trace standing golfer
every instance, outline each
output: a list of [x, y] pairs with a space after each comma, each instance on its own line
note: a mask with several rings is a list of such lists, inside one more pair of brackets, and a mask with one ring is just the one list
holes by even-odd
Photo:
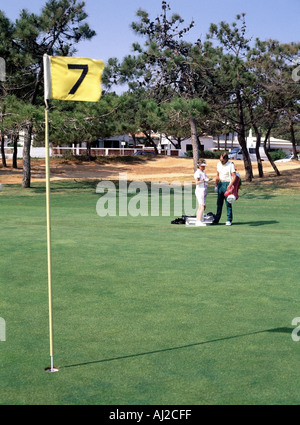
[[236, 171], [233, 163], [230, 160], [229, 162], [227, 153], [223, 153], [220, 157], [220, 160], [217, 166], [216, 189], [215, 189], [218, 195], [217, 200], [217, 210], [215, 219], [213, 224], [217, 224], [221, 218], [224, 199], [226, 204], [227, 210], [227, 220], [225, 224], [229, 227], [232, 223], [233, 216], [232, 209], [232, 204], [230, 204], [225, 196], [225, 192], [233, 185], [236, 178]]
[[205, 172], [206, 162], [204, 159], [198, 161], [198, 168], [194, 175], [196, 185], [195, 194], [197, 199], [198, 205], [197, 213], [196, 218], [196, 226], [207, 226], [203, 221], [203, 214], [206, 207], [206, 199], [208, 182], [209, 180]]

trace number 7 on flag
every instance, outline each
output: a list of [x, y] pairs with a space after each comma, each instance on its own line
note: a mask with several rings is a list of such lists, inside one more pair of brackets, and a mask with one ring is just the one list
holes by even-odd
[[44, 70], [45, 92], [45, 100], [49, 99], [53, 99], [73, 101], [85, 101], [96, 102], [100, 99], [102, 91], [101, 84], [101, 78], [104, 67], [103, 61], [87, 58], [65, 57], [51, 57], [47, 55], [44, 55]]

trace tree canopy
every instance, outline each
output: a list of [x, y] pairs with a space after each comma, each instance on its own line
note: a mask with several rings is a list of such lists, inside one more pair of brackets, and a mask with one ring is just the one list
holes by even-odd
[[[212, 23], [205, 38], [187, 42], [186, 37], [195, 24], [194, 20], [186, 26], [181, 15], [172, 12], [168, 1], [162, 1], [161, 12], [153, 19], [146, 10], [139, 9], [135, 21], [131, 24], [132, 30], [144, 41], [133, 43], [132, 50], [123, 59], [109, 58], [103, 76], [104, 89], [102, 98], [95, 104], [51, 101], [51, 141], [57, 144], [66, 144], [86, 142], [88, 147], [97, 139], [119, 134], [143, 132], [150, 145], [156, 146], [151, 137], [151, 131], [163, 133], [177, 141], [178, 146], [183, 138], [191, 137], [195, 168], [199, 154], [199, 134], [237, 133], [243, 153], [247, 180], [251, 181], [253, 177], [251, 160], [247, 149], [246, 136], [250, 128], [254, 130], [257, 140], [257, 152], [260, 176], [264, 176], [259, 155], [260, 143], [266, 148], [266, 142], [271, 132], [290, 138], [296, 154], [300, 131], [299, 82], [292, 78], [295, 61], [300, 51], [300, 43], [283, 44], [275, 40], [263, 40], [247, 38], [246, 14], [241, 13], [231, 24], [224, 22]], [[94, 38], [95, 31], [88, 26], [84, 3], [77, 0], [48, 0], [39, 15], [22, 9], [17, 20], [12, 23], [0, 9], [0, 57], [6, 61], [6, 80], [0, 82], [0, 122], [2, 157], [5, 166], [3, 143], [4, 135], [15, 138], [21, 129], [25, 134], [23, 175], [23, 187], [30, 187], [30, 149], [33, 133], [38, 143], [43, 143], [44, 120], [43, 115], [43, 55], [60, 56], [71, 56], [76, 54], [76, 47], [82, 40]], [[126, 85], [123, 94], [118, 95], [113, 91], [116, 85]]]

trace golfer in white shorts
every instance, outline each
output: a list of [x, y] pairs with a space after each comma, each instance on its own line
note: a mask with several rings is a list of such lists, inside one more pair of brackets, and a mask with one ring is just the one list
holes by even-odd
[[195, 193], [198, 204], [196, 219], [196, 226], [207, 226], [203, 221], [203, 214], [206, 207], [206, 199], [208, 182], [209, 180], [205, 172], [206, 163], [203, 159], [198, 161], [198, 168], [194, 175], [196, 186]]

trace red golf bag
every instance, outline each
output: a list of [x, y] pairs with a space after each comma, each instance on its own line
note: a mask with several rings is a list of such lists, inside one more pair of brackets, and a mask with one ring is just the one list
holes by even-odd
[[239, 197], [238, 193], [241, 183], [240, 175], [237, 173], [236, 172], [236, 177], [235, 182], [230, 189], [225, 192], [224, 196], [227, 197], [230, 195], [234, 195], [236, 199], [236, 201]]

